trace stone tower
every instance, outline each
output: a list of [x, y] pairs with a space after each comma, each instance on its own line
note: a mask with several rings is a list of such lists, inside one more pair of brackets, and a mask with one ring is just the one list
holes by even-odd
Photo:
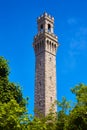
[[[58, 39], [56, 35], [54, 33], [54, 18], [49, 15], [46, 13], [43, 14], [43, 15], [37, 18], [38, 32], [38, 33], [34, 38], [33, 46], [34, 48], [36, 61], [35, 68], [35, 100], [34, 104], [35, 106], [35, 110], [39, 112], [45, 116], [48, 114], [51, 106], [55, 101], [56, 99], [56, 52], [58, 45]], [[38, 112], [35, 112], [35, 116], [38, 116], [37, 113]], [[56, 104], [54, 110], [56, 113]]]

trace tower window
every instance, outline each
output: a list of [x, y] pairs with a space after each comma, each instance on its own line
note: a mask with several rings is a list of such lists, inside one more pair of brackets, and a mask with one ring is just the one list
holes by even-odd
[[50, 101], [52, 102], [52, 97], [50, 97]]
[[54, 45], [55, 51], [56, 49], [56, 45]]
[[48, 24], [48, 32], [51, 32], [51, 26], [52, 25]]
[[51, 59], [52, 61], [51, 56], [49, 60], [51, 61]]
[[41, 32], [43, 32], [43, 24], [41, 24], [40, 29]]
[[41, 86], [41, 82], [39, 82], [39, 86]]
[[49, 77], [51, 81], [52, 79], [51, 75], [50, 77]]
[[47, 43], [49, 43], [49, 40], [47, 40]]
[[41, 67], [41, 60], [39, 64]]

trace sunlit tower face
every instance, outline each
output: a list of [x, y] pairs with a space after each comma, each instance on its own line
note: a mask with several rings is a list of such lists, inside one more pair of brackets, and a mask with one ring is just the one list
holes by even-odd
[[[34, 38], [33, 46], [34, 48], [36, 61], [35, 66], [35, 99], [34, 103], [35, 107], [35, 116], [38, 116], [37, 111], [45, 116], [48, 114], [52, 104], [55, 102], [56, 98], [56, 52], [58, 45], [58, 39], [56, 35], [54, 33], [54, 18], [49, 15], [46, 13], [45, 13], [37, 19], [38, 31], [37, 35]], [[56, 106], [55, 104], [54, 111], [55, 113], [56, 111]]]

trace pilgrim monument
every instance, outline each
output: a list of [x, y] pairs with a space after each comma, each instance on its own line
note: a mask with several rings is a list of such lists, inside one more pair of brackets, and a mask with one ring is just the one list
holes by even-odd
[[[36, 61], [35, 66], [35, 92], [34, 99], [35, 97], [34, 104], [35, 110], [36, 110], [41, 113], [45, 116], [48, 114], [51, 106], [55, 101], [56, 99], [56, 93], [57, 95], [56, 88], [56, 52], [58, 45], [58, 38], [54, 33], [54, 18], [49, 15], [46, 13], [43, 14], [43, 15], [37, 18], [37, 20], [38, 32], [36, 36], [34, 36], [34, 40], [33, 45], [34, 48]], [[54, 110], [56, 113], [56, 106], [55, 104]], [[37, 113], [38, 112], [35, 112], [35, 116], [38, 116]]]

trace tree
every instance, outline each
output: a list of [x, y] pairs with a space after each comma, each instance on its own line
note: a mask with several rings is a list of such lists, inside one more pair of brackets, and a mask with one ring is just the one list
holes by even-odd
[[56, 129], [60, 130], [64, 130], [65, 122], [66, 121], [68, 117], [67, 112], [69, 111], [70, 107], [70, 102], [67, 101], [65, 97], [62, 97], [62, 101], [61, 102], [57, 101], [58, 107], [58, 109], [60, 109], [57, 114], [58, 118], [57, 117]]
[[57, 101], [58, 107], [59, 108], [61, 109], [59, 110], [66, 114], [69, 110], [71, 108], [70, 103], [70, 101], [67, 101], [65, 97], [62, 97], [62, 101], [61, 102]]
[[78, 85], [71, 89], [72, 93], [74, 93], [76, 95], [77, 103], [78, 106], [87, 106], [87, 86], [81, 83], [81, 84]]
[[[24, 108], [19, 106], [20, 105], [16, 102], [17, 101], [13, 99], [11, 100], [7, 103], [1, 103], [0, 101], [0, 130], [11, 130], [9, 129], [14, 130], [21, 130], [21, 122], [24, 122], [26, 120], [23, 118], [22, 117], [24, 112], [25, 114], [25, 109]], [[25, 119], [27, 120], [27, 118]]]
[[0, 129], [3, 130], [10, 130], [8, 129], [14, 130], [18, 130], [22, 129], [22, 125], [25, 121], [26, 120], [27, 120], [26, 123], [28, 120], [28, 119], [26, 115], [26, 104], [25, 100], [26, 101], [23, 97], [22, 92], [20, 86], [15, 84], [15, 83], [10, 82], [8, 76], [9, 78], [9, 72], [8, 61], [6, 60], [2, 57], [0, 57]]
[[20, 106], [25, 106], [26, 104], [25, 100], [22, 95], [22, 92], [20, 86], [14, 83], [10, 82], [8, 78], [9, 74], [9, 72], [8, 61], [6, 60], [2, 57], [0, 57], [0, 100], [2, 103], [6, 103], [10, 101], [11, 99], [15, 99]]
[[76, 130], [74, 129], [79, 130], [86, 130], [87, 128], [87, 86], [83, 84], [80, 84], [76, 86], [72, 89], [72, 91], [76, 96], [77, 102], [74, 108], [70, 113], [68, 119], [65, 123], [65, 125], [64, 130]]
[[70, 110], [70, 102], [67, 102], [66, 98], [64, 97], [63, 97], [61, 102], [57, 102], [59, 110], [57, 114], [58, 118], [57, 119], [55, 115], [53, 112], [53, 106], [50, 110], [50, 113], [45, 117], [38, 118], [33, 116], [30, 116], [33, 118], [31, 119], [27, 113], [26, 106], [26, 101], [23, 97], [22, 93], [21, 88], [20, 86], [14, 83], [9, 81], [9, 72], [8, 61], [6, 60], [2, 57], [0, 57], [0, 130], [40, 130], [80, 130], [86, 130], [87, 128], [87, 86], [83, 84], [80, 84], [71, 89], [72, 93], [76, 95], [76, 99], [77, 101], [73, 109]]
[[74, 129], [79, 130], [86, 130], [87, 128], [87, 107], [80, 106], [82, 107], [77, 107], [72, 110], [69, 115], [68, 119], [65, 123], [65, 127], [64, 130], [76, 130]]
[[8, 78], [6, 77], [10, 74], [9, 73], [8, 61], [4, 59], [5, 58], [0, 56], [0, 79], [4, 78]]

